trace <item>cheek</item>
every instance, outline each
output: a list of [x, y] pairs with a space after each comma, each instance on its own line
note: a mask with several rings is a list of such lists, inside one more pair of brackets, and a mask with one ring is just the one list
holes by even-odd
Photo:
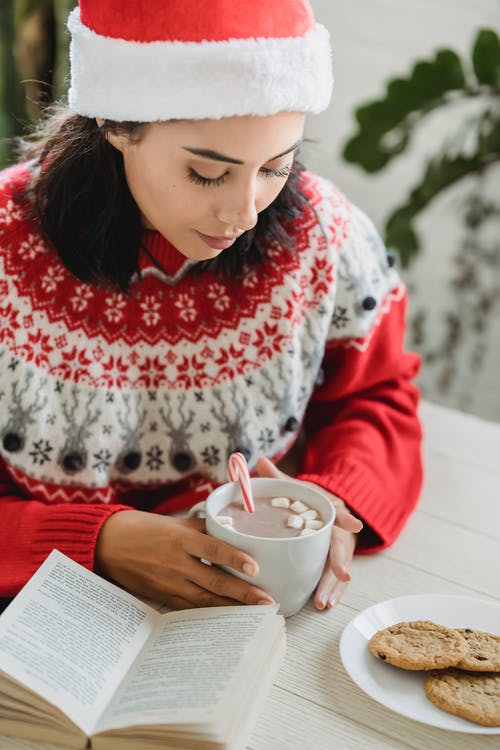
[[258, 194], [256, 203], [257, 203], [256, 207], [258, 212], [262, 211], [270, 205], [277, 197], [286, 185], [286, 180], [269, 179], [264, 182]]
[[153, 215], [156, 220], [161, 216], [167, 218], [167, 214], [178, 216], [188, 210], [189, 205], [194, 203], [181, 179], [172, 178], [172, 170], [167, 168], [156, 159], [145, 158], [139, 154], [125, 162], [125, 170], [128, 184], [131, 192], [140, 209], [144, 212]]
[[157, 186], [161, 184], [158, 180], [157, 173], [157, 167], [138, 151], [133, 151], [124, 158], [125, 173], [130, 192], [141, 209], [144, 209], [145, 204], [150, 204], [155, 202], [155, 196], [158, 190]]

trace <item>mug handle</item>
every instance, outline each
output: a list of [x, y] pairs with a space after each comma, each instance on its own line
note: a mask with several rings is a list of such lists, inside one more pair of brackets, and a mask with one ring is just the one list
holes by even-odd
[[196, 504], [190, 508], [188, 514], [188, 518], [206, 518], [206, 501], [201, 501]]
[[[188, 518], [206, 518], [206, 514], [205, 509], [206, 504], [204, 500], [196, 504], [190, 508], [188, 514]], [[200, 558], [200, 561], [205, 564], [210, 566], [211, 564], [209, 561], [202, 558]]]

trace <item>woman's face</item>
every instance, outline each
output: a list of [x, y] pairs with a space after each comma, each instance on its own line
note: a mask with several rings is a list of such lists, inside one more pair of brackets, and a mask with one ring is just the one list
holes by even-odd
[[257, 214], [272, 203], [284, 186], [292, 165], [295, 150], [303, 137], [305, 113], [282, 112], [275, 115], [264, 117], [251, 116], [224, 118], [219, 120], [183, 120], [149, 124], [144, 127], [140, 140], [136, 142], [127, 135], [108, 132], [108, 141], [122, 152], [127, 182], [141, 213], [144, 227], [158, 231], [186, 257], [195, 260], [212, 259], [233, 243], [236, 237], [253, 227], [257, 221]]

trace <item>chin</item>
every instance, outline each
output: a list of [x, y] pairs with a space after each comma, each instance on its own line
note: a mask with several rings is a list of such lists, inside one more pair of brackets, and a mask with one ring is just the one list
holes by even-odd
[[199, 262], [210, 260], [214, 259], [221, 254], [224, 250], [211, 250], [208, 248], [205, 250], [200, 251], [198, 250], [194, 251], [190, 250], [181, 250], [180, 252], [188, 259], [192, 261]]
[[193, 260], [197, 260], [201, 261], [214, 259], [225, 251], [221, 249], [219, 250], [208, 250], [208, 252], [197, 253]]
[[224, 250], [220, 249], [212, 249], [200, 241], [201, 247], [191, 241], [184, 241], [180, 238], [176, 241], [167, 236], [168, 233], [165, 233], [160, 230], [156, 230], [181, 254], [187, 259], [193, 261], [201, 261], [210, 260], [218, 256]]
[[200, 241], [201, 247], [192, 247], [192, 246], [188, 249], [182, 251], [185, 256], [192, 260], [199, 261], [210, 260], [215, 258], [221, 254], [224, 250], [220, 248], [211, 248]]

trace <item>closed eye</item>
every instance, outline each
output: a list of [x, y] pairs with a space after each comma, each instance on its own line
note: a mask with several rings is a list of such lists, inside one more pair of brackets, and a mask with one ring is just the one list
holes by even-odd
[[[217, 187], [223, 183], [228, 173], [228, 171], [219, 177], [215, 178], [207, 178], [196, 172], [193, 168], [189, 167], [187, 176], [190, 181], [198, 185], [205, 186], [213, 186]], [[292, 170], [292, 165], [287, 165], [273, 170], [268, 168], [262, 167], [259, 171], [267, 178], [285, 178], [289, 176]]]
[[225, 173], [219, 177], [211, 179], [203, 176], [199, 174], [193, 169], [189, 167], [187, 176], [190, 181], [198, 185], [205, 186], [218, 186], [223, 183], [227, 173]]
[[286, 166], [273, 170], [265, 168], [260, 168], [262, 173], [269, 177], [288, 177], [292, 170], [292, 165], [286, 165]]

